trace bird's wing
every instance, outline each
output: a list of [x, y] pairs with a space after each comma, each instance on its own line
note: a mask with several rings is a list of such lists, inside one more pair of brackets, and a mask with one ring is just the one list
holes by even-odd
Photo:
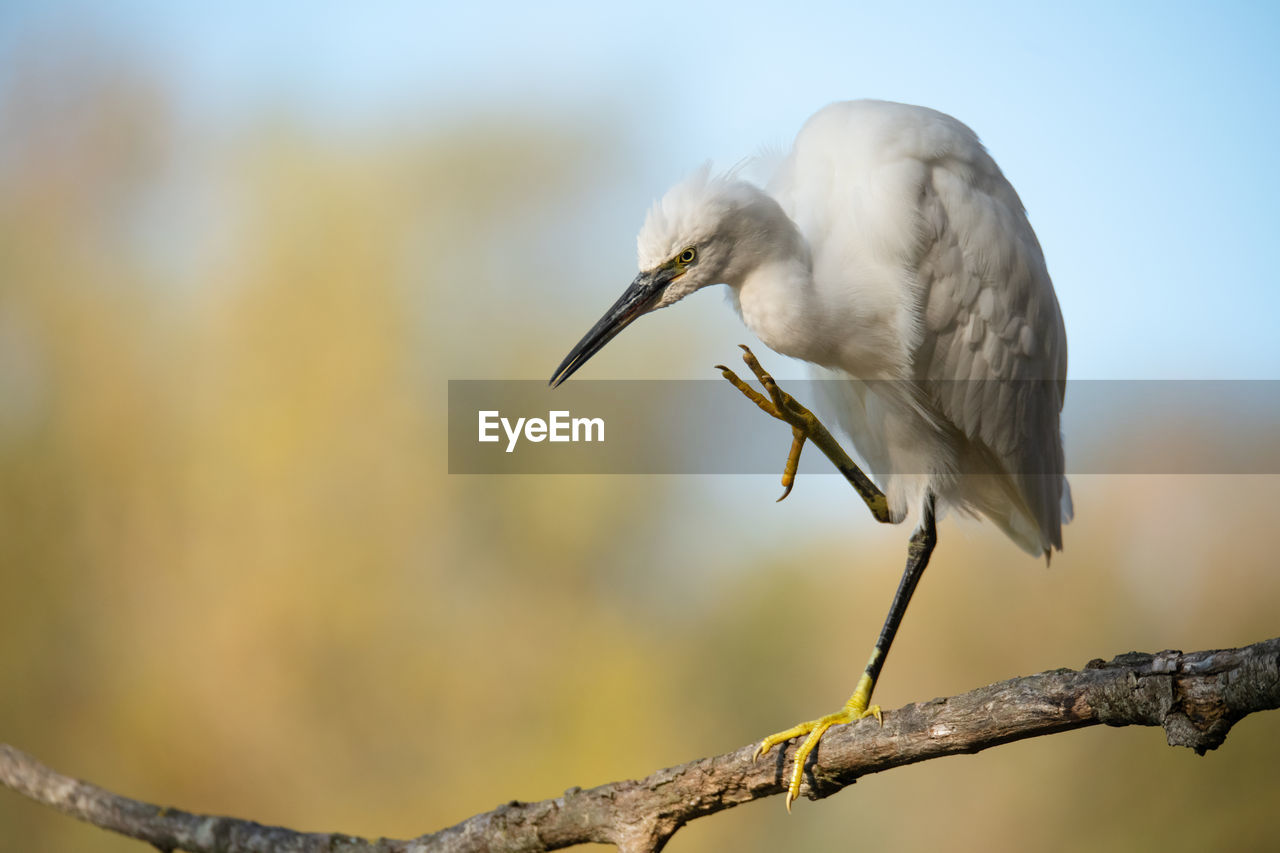
[[928, 163], [920, 198], [923, 234], [917, 275], [923, 320], [912, 369], [939, 413], [963, 435], [972, 471], [991, 468], [1006, 475], [999, 478], [1009, 504], [992, 506], [991, 494], [976, 500], [976, 508], [994, 519], [1016, 542], [1034, 553], [1061, 545], [1061, 523], [1070, 499], [1066, 491], [1059, 417], [1065, 395], [1067, 356], [1065, 327], [1040, 247], [1015, 191], [985, 151], [970, 159], [945, 158]]

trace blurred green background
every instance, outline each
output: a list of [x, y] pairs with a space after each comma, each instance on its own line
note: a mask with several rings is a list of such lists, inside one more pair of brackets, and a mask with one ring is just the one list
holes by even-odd
[[[543, 378], [632, 276], [631, 238], [650, 200], [707, 154], [724, 165], [793, 134], [804, 116], [837, 97], [878, 96], [929, 103], [974, 124], [1028, 201], [1066, 310], [1075, 377], [1276, 377], [1274, 269], [1256, 234], [1272, 231], [1275, 173], [1257, 174], [1248, 157], [1272, 145], [1276, 88], [1275, 13], [1239, 6], [1211, 20], [1189, 7], [1097, 7], [1056, 19], [1006, 6], [893, 19], [864, 9], [696, 9], [648, 5], [627, 25], [574, 5], [452, 13], [430, 6], [323, 12], [303, 5], [196, 7], [14, 3], [0, 18], [0, 737], [63, 771], [140, 799], [305, 829], [409, 838], [514, 799], [540, 799], [735, 748], [842, 703], [853, 686], [898, 580], [908, 529], [879, 529], [836, 477], [809, 477], [779, 506], [773, 477], [449, 477], [443, 401], [448, 378]], [[1280, 634], [1280, 584], [1270, 541], [1280, 477], [1077, 477], [1066, 551], [1046, 570], [985, 526], [950, 520], [876, 694], [886, 708], [1122, 651], [1230, 647]], [[1159, 730], [1088, 729], [897, 770], [787, 816], [777, 799], [694, 823], [668, 849], [1238, 850], [1280, 847], [1280, 713], [1245, 719], [1218, 753], [1168, 749]], [[704, 377], [751, 337], [717, 299], [706, 295], [639, 324], [591, 363], [592, 377]], [[143, 849], [0, 791], [0, 848], [19, 851]], [[804, 373], [770, 356], [779, 377]]]

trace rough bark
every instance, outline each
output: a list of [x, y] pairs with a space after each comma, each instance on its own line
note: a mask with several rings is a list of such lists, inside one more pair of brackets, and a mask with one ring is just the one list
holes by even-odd
[[[976, 752], [1002, 743], [1100, 724], [1162, 726], [1170, 743], [1203, 752], [1220, 746], [1234, 723], [1248, 714], [1280, 707], [1280, 642], [1280, 637], [1233, 650], [1120, 655], [1109, 662], [1093, 660], [1081, 671], [1063, 669], [1023, 677], [884, 713], [883, 726], [870, 719], [828, 731], [809, 765], [802, 794], [814, 800], [829, 796], [864, 775], [947, 755]], [[269, 851], [382, 851], [398, 853], [553, 850], [589, 842], [614, 844], [625, 853], [660, 850], [675, 832], [689, 821], [785, 791], [787, 766], [796, 743], [752, 763], [753, 743], [730, 753], [661, 770], [644, 779], [616, 782], [587, 790], [572, 788], [561, 797], [532, 803], [512, 802], [451, 827], [410, 840], [366, 839], [339, 834], [307, 833], [232, 818], [200, 815], [140, 802], [59, 774], [11, 746], [0, 745], [0, 782], [19, 793], [97, 826], [145, 841], [164, 851], [183, 850], [193, 853], [265, 853]]]

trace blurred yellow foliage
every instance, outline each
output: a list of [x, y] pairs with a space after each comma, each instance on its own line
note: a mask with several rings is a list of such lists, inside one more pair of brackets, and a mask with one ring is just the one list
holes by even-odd
[[[7, 99], [0, 182], [0, 579], [5, 595], [0, 631], [0, 737], [65, 771], [141, 799], [306, 829], [406, 837], [438, 828], [512, 798], [538, 799], [733, 748], [843, 701], [870, 647], [899, 572], [907, 532], [851, 523], [812, 541], [791, 541], [789, 524], [809, 510], [803, 488], [780, 510], [771, 484], [737, 521], [712, 510], [718, 498], [759, 481], [584, 477], [454, 478], [445, 473], [445, 379], [481, 374], [525, 376], [529, 360], [551, 369], [576, 329], [520, 324], [557, 282], [504, 279], [502, 230], [527, 233], [591, 192], [584, 163], [605, 155], [548, 129], [482, 125], [341, 140], [279, 119], [214, 140], [192, 140], [147, 77], [92, 69], [23, 77]], [[1238, 645], [1277, 634], [1280, 590], [1268, 538], [1277, 478], [1084, 478], [1075, 481], [1079, 519], [1067, 532], [1067, 550], [1048, 572], [986, 528], [949, 522], [876, 697], [886, 708], [1119, 651]], [[779, 801], [702, 821], [678, 834], [670, 850], [847, 849], [858, 831], [862, 850], [1257, 850], [1280, 844], [1271, 811], [1280, 799], [1280, 718], [1247, 719], [1218, 753], [1202, 758], [1163, 746], [1158, 731], [1087, 730], [897, 771], [787, 818]], [[140, 849], [15, 797], [0, 793], [0, 848], [27, 851]]]

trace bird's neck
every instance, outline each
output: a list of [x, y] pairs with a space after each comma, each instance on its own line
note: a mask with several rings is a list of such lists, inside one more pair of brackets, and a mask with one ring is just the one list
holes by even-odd
[[822, 345], [825, 320], [820, 311], [815, 292], [811, 267], [806, 251], [766, 260], [757, 265], [732, 288], [739, 311], [745, 323], [760, 340], [772, 349], [785, 355], [821, 364], [829, 361]]
[[753, 188], [756, 196], [753, 203], [744, 206], [734, 241], [734, 248], [724, 279], [731, 287], [736, 305], [745, 323], [770, 348], [782, 354], [828, 366], [833, 363], [829, 312], [825, 311], [815, 287], [810, 247], [794, 221], [787, 214], [777, 200], [762, 190]]

